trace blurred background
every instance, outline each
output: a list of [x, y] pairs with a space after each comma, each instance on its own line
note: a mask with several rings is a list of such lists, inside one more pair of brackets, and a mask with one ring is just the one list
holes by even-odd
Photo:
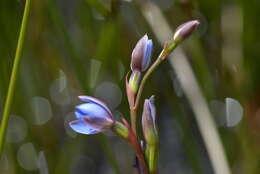
[[[32, 0], [31, 10], [23, 54], [18, 77], [7, 135], [4, 153], [0, 160], [0, 174], [7, 174], [57, 174], [131, 174], [134, 156], [130, 146], [109, 132], [92, 136], [82, 135], [73, 132], [68, 126], [68, 122], [75, 119], [73, 111], [75, 105], [79, 103], [77, 95], [90, 95], [104, 100], [110, 107], [117, 118], [123, 116], [129, 119], [128, 105], [125, 92], [124, 81], [125, 75], [130, 69], [130, 58], [132, 50], [139, 39], [146, 33], [154, 41], [153, 61], [163, 48], [156, 35], [165, 32], [164, 28], [154, 16], [154, 12], [147, 3], [158, 9], [173, 31], [181, 24], [189, 20], [196, 19], [200, 20], [201, 24], [193, 36], [185, 41], [182, 45], [182, 50], [191, 65], [195, 75], [214, 118], [232, 173], [241, 174], [260, 174], [260, 133], [260, 84], [259, 80], [260, 68], [260, 38], [257, 32], [260, 28], [260, 0], [231, 0], [227, 1], [213, 0], [152, 0], [148, 1], [120, 0], [44, 0], [38, 1]], [[146, 85], [143, 99], [155, 93], [160, 141], [160, 147], [159, 170], [161, 174], [213, 174], [213, 170], [193, 112], [189, 103], [183, 92], [178, 79], [169, 61], [165, 61], [156, 71]], [[12, 66], [25, 2], [24, 0], [0, 0], [0, 116], [2, 114]], [[150, 22], [146, 19], [150, 14]]]

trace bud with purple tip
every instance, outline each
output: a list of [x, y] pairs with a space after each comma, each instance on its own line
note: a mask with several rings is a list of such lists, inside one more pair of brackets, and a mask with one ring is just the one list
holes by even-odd
[[153, 95], [150, 99], [146, 99], [144, 105], [143, 113], [142, 118], [142, 124], [143, 132], [146, 143], [145, 154], [148, 165], [149, 171], [150, 173], [154, 173], [155, 172], [157, 168], [158, 150], [158, 135], [155, 121], [155, 117], [156, 113], [154, 103], [154, 98]]
[[95, 98], [88, 96], [79, 96], [79, 99], [84, 103], [77, 106], [76, 107], [75, 116], [76, 114], [77, 119], [69, 123], [71, 128], [75, 131], [82, 134], [96, 134], [113, 128], [114, 132], [118, 133], [120, 136], [124, 136], [127, 137], [128, 133], [126, 128], [120, 123], [115, 120], [112, 114], [112, 113], [105, 103]]
[[129, 84], [128, 88], [131, 89], [132, 95], [133, 95], [137, 92], [141, 76], [141, 72], [144, 72], [148, 67], [150, 63], [152, 54], [153, 44], [152, 40], [149, 40], [147, 35], [144, 35], [137, 43], [132, 53], [131, 63], [130, 67], [131, 66], [132, 73], [129, 80], [128, 84]]
[[154, 96], [153, 96], [148, 99], [145, 100], [144, 105], [142, 117], [142, 125], [144, 137], [146, 141], [146, 143], [151, 144], [156, 144], [157, 142], [157, 131], [156, 127], [155, 118], [156, 112], [154, 104]]
[[179, 26], [176, 30], [174, 35], [173, 40], [178, 43], [179, 42], [180, 42], [189, 36], [190, 36], [190, 35], [196, 28], [199, 24], [200, 24], [198, 20], [194, 20], [187, 22]]
[[152, 40], [149, 40], [147, 35], [144, 35], [137, 43], [132, 53], [131, 66], [131, 68], [133, 72], [137, 71], [141, 72], [145, 71], [148, 67], [151, 59], [152, 50], [153, 48], [153, 44]]

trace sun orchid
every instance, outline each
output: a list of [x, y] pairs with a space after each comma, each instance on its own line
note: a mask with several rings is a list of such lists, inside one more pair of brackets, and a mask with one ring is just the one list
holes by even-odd
[[105, 103], [93, 97], [87, 96], [79, 96], [79, 99], [84, 103], [76, 106], [76, 110], [75, 113], [77, 120], [70, 122], [70, 127], [75, 131], [79, 133], [86, 134], [94, 134], [99, 133], [105, 131], [109, 129], [114, 125], [115, 121], [113, 117], [112, 113]]
[[[162, 51], [148, 70], [151, 59], [153, 46], [153, 42], [145, 35], [138, 41], [132, 52], [131, 61], [131, 71], [127, 74], [125, 78], [126, 92], [129, 104], [130, 124], [123, 116], [119, 122], [114, 118], [112, 112], [105, 103], [93, 97], [87, 96], [79, 96], [79, 99], [84, 103], [76, 106], [75, 113], [77, 119], [69, 123], [70, 127], [75, 131], [82, 134], [95, 134], [110, 130], [130, 144], [135, 154], [136, 160], [135, 167], [137, 170], [138, 174], [158, 174], [159, 140], [159, 136], [157, 131], [157, 127], [155, 119], [156, 115], [156, 109], [154, 103], [154, 98], [153, 96], [145, 100], [144, 103], [141, 123], [143, 136], [140, 136], [137, 127], [137, 122], [141, 119], [137, 119], [138, 113], [138, 108], [144, 88], [145, 83], [152, 73], [159, 65], [177, 46], [179, 44], [192, 33], [199, 24], [199, 21], [193, 20], [178, 27], [174, 35], [173, 39], [166, 43]], [[143, 76], [142, 73], [147, 70]]]

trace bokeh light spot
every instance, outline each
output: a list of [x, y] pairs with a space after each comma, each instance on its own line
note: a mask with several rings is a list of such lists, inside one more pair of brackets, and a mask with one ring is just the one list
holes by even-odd
[[103, 82], [97, 87], [95, 93], [95, 97], [96, 97], [102, 100], [108, 104], [111, 109], [115, 109], [121, 103], [122, 97], [122, 93], [120, 88], [115, 84], [111, 82]]
[[6, 138], [8, 142], [16, 143], [21, 141], [26, 137], [27, 133], [27, 126], [26, 122], [22, 117], [14, 115], [11, 115], [9, 121], [7, 132], [7, 134]]
[[210, 103], [210, 108], [213, 115], [218, 126], [234, 127], [235, 126], [242, 120], [243, 114], [243, 109], [241, 105], [237, 100], [230, 98], [226, 98], [225, 101], [225, 103], [217, 100], [212, 100]]
[[33, 116], [32, 120], [34, 124], [38, 125], [42, 125], [44, 124], [50, 120], [52, 116], [52, 111], [51, 106], [49, 102], [46, 98], [40, 97], [34, 97], [33, 96], [31, 105], [33, 112], [32, 116]]
[[20, 166], [25, 169], [31, 171], [36, 170], [38, 167], [37, 160], [38, 162], [37, 154], [34, 145], [31, 143], [24, 143], [19, 149], [17, 153], [17, 159]]
[[38, 163], [39, 173], [42, 174], [49, 174], [47, 161], [45, 155], [43, 151], [42, 151], [40, 152], [39, 153]]
[[64, 128], [66, 132], [67, 135], [73, 138], [75, 138], [77, 135], [77, 133], [70, 128], [69, 123], [70, 122], [76, 119], [76, 118], [73, 112], [71, 112], [67, 114], [64, 120]]
[[226, 105], [226, 113], [227, 119], [226, 126], [228, 127], [232, 127], [237, 125], [242, 119], [243, 113], [243, 109], [239, 102], [236, 100], [231, 98], [227, 98], [225, 99]]
[[71, 103], [72, 99], [67, 83], [67, 78], [64, 72], [62, 71], [60, 71], [60, 74], [58, 78], [53, 81], [50, 87], [50, 94], [52, 101], [54, 101], [56, 104], [61, 105], [63, 106], [68, 105]]

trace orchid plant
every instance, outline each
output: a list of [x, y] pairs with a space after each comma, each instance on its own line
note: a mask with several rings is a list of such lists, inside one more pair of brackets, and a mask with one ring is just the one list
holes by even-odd
[[[144, 141], [139, 137], [140, 133], [137, 133], [136, 128], [137, 113], [145, 83], [152, 73], [160, 64], [177, 46], [179, 44], [193, 32], [200, 23], [196, 20], [195, 20], [184, 23], [177, 28], [172, 40], [165, 44], [163, 49], [154, 63], [149, 67], [151, 61], [153, 45], [153, 43], [146, 34], [138, 41], [132, 53], [131, 64], [131, 74], [129, 79], [128, 77], [130, 73], [126, 74], [126, 90], [129, 106], [131, 122], [129, 123], [125, 118], [121, 118], [121, 120], [115, 120], [111, 111], [105, 103], [95, 98], [88, 96], [79, 96], [79, 99], [85, 103], [76, 106], [75, 113], [77, 119], [69, 123], [71, 128], [78, 133], [90, 135], [100, 133], [107, 130], [111, 130], [126, 141], [131, 144], [131, 146], [136, 155], [137, 159], [135, 167], [139, 174], [158, 174], [158, 142], [159, 138], [156, 123], [156, 111], [154, 103], [154, 95], [148, 99], [145, 99], [143, 108], [142, 119], [142, 130]], [[142, 75], [146, 71], [143, 77]]]

